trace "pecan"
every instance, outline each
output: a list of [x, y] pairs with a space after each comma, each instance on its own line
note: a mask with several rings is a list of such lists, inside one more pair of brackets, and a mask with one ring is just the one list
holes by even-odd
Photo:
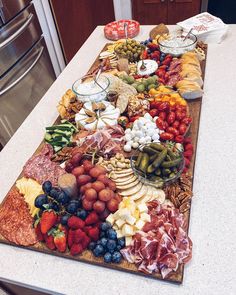
[[183, 203], [179, 208], [180, 212], [183, 213], [189, 210], [190, 209], [190, 205], [187, 201], [186, 203]]

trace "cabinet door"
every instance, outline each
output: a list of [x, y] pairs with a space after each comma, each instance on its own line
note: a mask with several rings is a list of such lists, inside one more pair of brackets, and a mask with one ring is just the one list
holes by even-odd
[[167, 0], [168, 2], [168, 24], [175, 24], [180, 21], [182, 21], [188, 18], [200, 13], [201, 9], [201, 0]]
[[167, 1], [169, 0], [132, 0], [132, 15], [133, 19], [139, 21], [141, 25], [156, 25], [160, 23], [167, 23], [168, 21], [167, 16], [168, 18], [167, 9], [168, 8]]
[[114, 11], [113, 0], [50, 0], [50, 3], [54, 17], [66, 61], [68, 63], [93, 31], [97, 25], [104, 25], [110, 22], [115, 20]]

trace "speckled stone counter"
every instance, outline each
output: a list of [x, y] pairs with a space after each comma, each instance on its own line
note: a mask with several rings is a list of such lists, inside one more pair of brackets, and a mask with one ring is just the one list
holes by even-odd
[[[183, 295], [196, 294], [205, 295], [225, 294], [230, 295], [236, 294], [235, 274], [236, 270], [236, 255], [235, 251], [236, 235], [234, 234], [236, 225], [236, 96], [236, 25], [231, 25], [226, 39], [220, 44], [213, 44], [209, 45], [204, 88], [196, 162], [194, 182], [194, 191], [189, 234], [193, 242], [193, 257], [191, 261], [185, 268], [184, 281], [182, 285], [176, 285], [135, 275], [56, 257], [24, 249], [0, 244], [0, 278], [14, 281], [64, 294], [96, 295], [113, 294], [146, 294], [151, 295], [168, 294]], [[103, 27], [97, 27], [69, 64], [28, 117], [0, 154], [0, 202], [21, 172], [22, 167], [26, 161], [33, 153], [43, 138], [44, 132], [44, 127], [53, 123], [57, 116], [56, 106], [63, 93], [70, 87], [75, 79], [85, 74], [104, 45], [107, 41], [103, 35]], [[145, 39], [152, 26], [143, 26], [137, 39], [141, 40]]]

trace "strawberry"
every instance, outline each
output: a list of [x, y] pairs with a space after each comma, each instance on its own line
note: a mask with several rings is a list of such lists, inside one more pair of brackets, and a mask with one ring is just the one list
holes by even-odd
[[88, 246], [91, 240], [85, 233], [85, 236], [81, 243], [83, 247], [83, 249], [86, 249]]
[[68, 236], [68, 240], [67, 238], [68, 242], [68, 247], [71, 248], [72, 244], [73, 246], [75, 235], [75, 230], [69, 229]]
[[63, 232], [64, 232], [66, 238], [66, 240], [68, 235], [68, 231], [67, 227], [66, 227], [61, 224], [59, 224], [58, 227], [59, 230]]
[[59, 252], [65, 252], [67, 247], [66, 238], [65, 233], [61, 231], [59, 231], [55, 233], [54, 238], [54, 243], [56, 247]]
[[75, 230], [74, 234], [74, 238], [73, 240], [75, 244], [79, 244], [84, 239], [86, 235], [81, 229], [76, 229], [78, 230]]
[[189, 159], [185, 157], [185, 167], [189, 167], [190, 165], [190, 160]]
[[41, 227], [41, 230], [42, 234], [45, 234], [56, 224], [57, 220], [57, 214], [52, 210], [48, 211], [44, 211], [42, 215], [40, 223]]
[[52, 235], [44, 234], [43, 236], [47, 247], [52, 250], [54, 250], [56, 247], [54, 241], [54, 237]]
[[78, 254], [81, 254], [83, 251], [84, 250], [81, 244], [73, 244], [70, 250], [71, 255], [74, 256]]
[[193, 151], [191, 150], [186, 150], [188, 151], [184, 151], [184, 153], [183, 153], [185, 158], [188, 158], [190, 161], [193, 154]]
[[37, 239], [40, 241], [44, 241], [44, 238], [40, 228], [40, 224], [38, 223], [35, 229], [36, 235], [37, 235]]
[[88, 231], [88, 235], [93, 241], [97, 241], [99, 238], [99, 229], [96, 227], [93, 228]]
[[85, 224], [87, 225], [91, 225], [97, 223], [99, 220], [99, 218], [96, 212], [94, 212], [94, 211], [90, 213], [85, 220]]
[[85, 222], [81, 219], [80, 218], [75, 216], [71, 216], [68, 220], [67, 225], [68, 223], [68, 227], [73, 229], [77, 229], [81, 228], [80, 229], [84, 228], [85, 224]]

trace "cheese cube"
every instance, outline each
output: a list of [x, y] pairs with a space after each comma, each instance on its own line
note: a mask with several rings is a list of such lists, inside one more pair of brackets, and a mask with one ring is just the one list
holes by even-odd
[[125, 221], [121, 219], [119, 219], [115, 221], [115, 224], [119, 227], [117, 228], [121, 228], [125, 223]]
[[133, 227], [131, 225], [125, 224], [124, 224], [122, 228], [122, 232], [123, 236], [132, 236], [134, 234]]
[[135, 225], [138, 230], [141, 230], [145, 224], [145, 222], [143, 220], [139, 219], [136, 223]]
[[132, 237], [128, 236], [126, 236], [125, 239], [125, 244], [126, 246], [130, 246], [132, 242]]
[[122, 208], [124, 209], [117, 210], [119, 211], [119, 215], [120, 219], [125, 220], [126, 220], [127, 217], [128, 219], [131, 214], [130, 211], [126, 208]]
[[136, 221], [136, 218], [131, 215], [131, 212], [130, 215], [126, 217], [126, 222], [130, 224], [130, 225], [134, 225]]
[[116, 230], [117, 236], [117, 238], [119, 238], [123, 237], [122, 231], [120, 230]]
[[139, 208], [140, 213], [147, 213], [148, 212], [148, 208], [145, 203], [142, 203], [138, 205], [138, 210]]
[[110, 214], [106, 219], [106, 221], [110, 223], [112, 226], [114, 224], [115, 220], [113, 214]]
[[117, 231], [119, 229], [117, 225], [115, 224], [112, 226], [115, 231]]
[[142, 221], [146, 222], [150, 222], [151, 220], [150, 215], [149, 215], [146, 213], [141, 213], [140, 217]]

